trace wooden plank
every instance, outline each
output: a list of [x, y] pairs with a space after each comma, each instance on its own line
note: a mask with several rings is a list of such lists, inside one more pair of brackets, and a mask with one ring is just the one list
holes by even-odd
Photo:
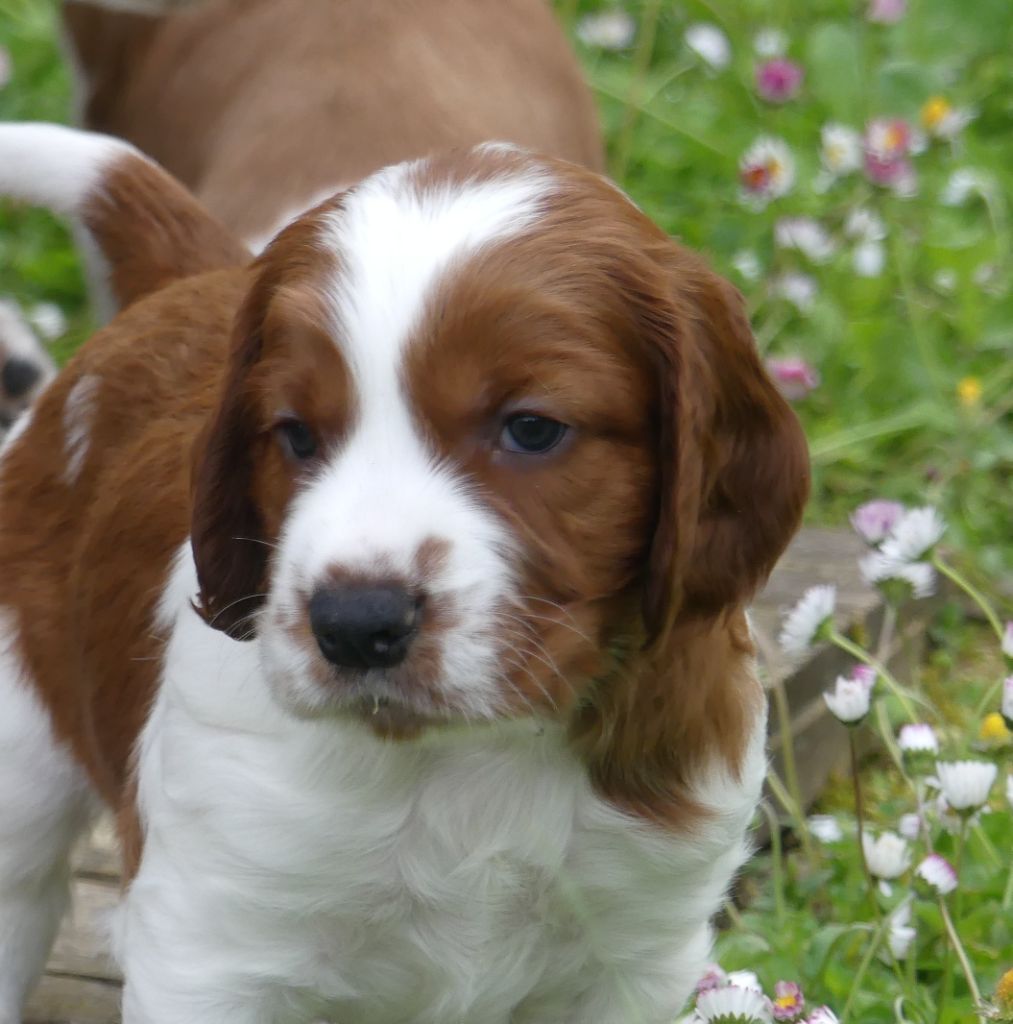
[[25, 1024], [116, 1024], [120, 1019], [119, 1013], [120, 991], [119, 986], [108, 982], [82, 978], [46, 974], [29, 1002]]
[[121, 873], [120, 857], [114, 822], [110, 815], [102, 815], [91, 831], [81, 841], [75, 851], [72, 860], [76, 873], [97, 878], [118, 879]]
[[119, 982], [119, 974], [108, 952], [108, 936], [112, 913], [119, 899], [119, 887], [117, 883], [78, 878], [73, 883], [71, 909], [62, 923], [46, 969], [57, 975], [74, 975], [106, 982]]

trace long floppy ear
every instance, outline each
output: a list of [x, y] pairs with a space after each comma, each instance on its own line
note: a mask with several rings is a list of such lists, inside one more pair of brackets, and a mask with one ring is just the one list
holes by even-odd
[[658, 362], [661, 393], [659, 433], [660, 475], [659, 517], [650, 552], [644, 614], [650, 640], [666, 635], [677, 619], [711, 615], [747, 601], [765, 579], [797, 529], [809, 491], [809, 463], [807, 445], [798, 420], [768, 376], [758, 355], [740, 294], [693, 255], [673, 245], [668, 259], [666, 295], [640, 293], [643, 328]]
[[252, 493], [254, 445], [258, 427], [248, 385], [250, 372], [259, 360], [263, 346], [263, 323], [266, 301], [264, 289], [255, 284], [237, 315], [230, 350], [228, 369], [216, 410], [195, 443], [193, 454], [191, 541], [200, 590], [194, 607], [209, 625], [240, 641], [254, 638], [254, 614], [262, 604], [266, 580], [268, 547], [264, 539], [262, 519]]

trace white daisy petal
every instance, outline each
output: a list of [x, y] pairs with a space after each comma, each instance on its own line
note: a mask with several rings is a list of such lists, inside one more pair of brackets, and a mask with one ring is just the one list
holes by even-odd
[[712, 70], [719, 71], [725, 69], [731, 61], [731, 48], [728, 38], [722, 30], [713, 24], [705, 23], [698, 23], [688, 27], [684, 35], [684, 40], [688, 48], [704, 61]]
[[836, 600], [836, 587], [829, 585], [820, 585], [808, 589], [803, 596], [785, 618], [779, 638], [780, 645], [787, 654], [794, 657], [801, 657], [807, 652], [817, 638], [820, 630], [832, 622]]
[[901, 727], [898, 734], [898, 745], [902, 753], [908, 754], [929, 753], [938, 753], [939, 747], [938, 739], [932, 726], [927, 723], [908, 723]]
[[886, 558], [899, 562], [913, 562], [922, 560], [928, 556], [941, 538], [946, 528], [945, 522], [936, 510], [930, 507], [911, 509], [903, 515], [881, 547], [881, 552]]
[[967, 812], [981, 807], [987, 800], [998, 771], [997, 767], [994, 763], [968, 760], [955, 762], [937, 762], [936, 769], [943, 797], [950, 808], [959, 812]]
[[857, 724], [867, 715], [870, 709], [871, 698], [870, 689], [860, 681], [838, 676], [833, 690], [824, 692], [823, 697], [826, 704], [837, 719], [844, 724]]
[[877, 878], [884, 880], [892, 880], [904, 873], [910, 865], [911, 858], [908, 844], [902, 837], [891, 831], [885, 831], [873, 840], [867, 832], [863, 834], [863, 848], [867, 865], [871, 874]]
[[702, 992], [697, 1000], [696, 1012], [709, 1024], [725, 1024], [757, 1022], [757, 1024], [769, 1024], [772, 1018], [767, 999], [762, 993], [755, 990], [734, 985], [728, 985]]
[[951, 863], [938, 853], [932, 853], [925, 857], [918, 865], [915, 870], [915, 874], [927, 887], [934, 895], [947, 895], [957, 888], [958, 881], [957, 872]]

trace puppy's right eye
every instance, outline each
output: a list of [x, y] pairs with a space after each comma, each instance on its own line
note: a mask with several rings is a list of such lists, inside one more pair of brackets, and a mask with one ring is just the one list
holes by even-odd
[[311, 458], [317, 450], [316, 438], [308, 426], [300, 420], [295, 418], [289, 418], [280, 422], [276, 428], [276, 432], [286, 453], [296, 460], [301, 461]]

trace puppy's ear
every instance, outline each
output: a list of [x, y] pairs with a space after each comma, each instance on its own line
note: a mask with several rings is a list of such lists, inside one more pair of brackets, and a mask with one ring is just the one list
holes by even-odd
[[691, 254], [673, 245], [664, 260], [663, 282], [657, 281], [638, 290], [642, 329], [658, 366], [660, 394], [659, 452], [660, 486], [658, 521], [650, 550], [645, 599], [645, 618], [649, 637], [655, 641], [668, 633], [678, 617], [708, 616], [747, 601], [764, 581], [798, 527], [809, 490], [809, 462], [806, 442], [797, 418], [770, 380], [758, 355], [740, 294]]
[[238, 640], [253, 639], [255, 613], [263, 604], [266, 581], [268, 546], [264, 539], [261, 515], [252, 493], [254, 461], [259, 430], [249, 378], [263, 351], [264, 290], [255, 285], [237, 316], [230, 348], [229, 365], [217, 407], [196, 443], [193, 451], [191, 541], [200, 591], [194, 607], [207, 623]]
[[48, 124], [0, 124], [0, 195], [33, 203], [70, 218], [100, 259], [101, 279], [93, 282], [105, 309], [99, 310], [106, 319], [147, 294], [178, 279], [206, 271], [245, 264], [251, 258], [247, 250], [182, 185], [128, 143], [106, 136]]

